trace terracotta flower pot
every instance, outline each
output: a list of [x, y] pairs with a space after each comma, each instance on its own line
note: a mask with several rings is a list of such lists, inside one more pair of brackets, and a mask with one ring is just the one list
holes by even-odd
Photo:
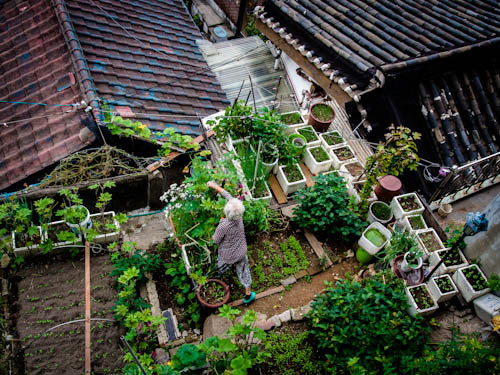
[[218, 279], [208, 279], [205, 285], [207, 285], [210, 283], [216, 283], [220, 285], [224, 288], [224, 297], [222, 301], [218, 303], [214, 304], [209, 303], [203, 299], [203, 298], [200, 293], [202, 288], [198, 288], [197, 294], [196, 295], [198, 300], [201, 305], [207, 308], [213, 309], [218, 308], [222, 306], [228, 302], [230, 298], [230, 290], [228, 285], [222, 281]]
[[[316, 103], [311, 106], [309, 114], [308, 124], [312, 125], [316, 131], [321, 132], [326, 132], [333, 121], [335, 117], [335, 112], [333, 108], [327, 104], [325, 103]], [[326, 120], [317, 118], [314, 114], [314, 108], [318, 106], [325, 106], [331, 109], [332, 113], [332, 114], [331, 118]]]
[[383, 201], [387, 203], [391, 201], [393, 197], [398, 195], [402, 187], [401, 181], [396, 176], [388, 175], [381, 178], [378, 183], [374, 190], [375, 193], [379, 200]]

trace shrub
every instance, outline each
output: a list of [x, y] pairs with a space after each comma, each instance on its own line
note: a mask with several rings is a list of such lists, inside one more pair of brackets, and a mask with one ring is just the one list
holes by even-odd
[[421, 358], [416, 359], [410, 364], [409, 369], [412, 373], [417, 375], [450, 374], [479, 374], [483, 375], [500, 373], [500, 364], [498, 360], [500, 357], [500, 348], [494, 344], [488, 344], [479, 342], [474, 336], [465, 336], [462, 341], [457, 339], [457, 333], [454, 332], [451, 341], [441, 342], [437, 350], [433, 347], [428, 347]]
[[312, 311], [307, 315], [311, 320], [312, 328], [311, 333], [317, 340], [319, 350], [325, 353], [327, 370], [331, 373], [358, 373], [397, 374], [404, 373], [410, 361], [419, 356], [426, 339], [426, 330], [421, 317], [412, 317], [406, 312], [407, 300], [403, 289], [399, 283], [387, 285], [375, 279], [368, 279], [362, 283], [351, 281], [344, 281], [337, 284], [336, 288], [328, 287], [325, 294], [318, 296], [312, 305]]
[[263, 372], [267, 374], [293, 375], [297, 374], [306, 375], [316, 375], [321, 373], [321, 365], [314, 357], [315, 349], [309, 340], [309, 332], [304, 332], [298, 335], [271, 333], [262, 344], [264, 351], [270, 354], [269, 358], [263, 367], [267, 371]]
[[340, 236], [342, 240], [347, 240], [353, 236], [360, 236], [365, 224], [361, 219], [348, 209], [348, 199], [345, 181], [339, 176], [334, 174], [315, 176], [315, 185], [298, 191], [296, 196], [298, 199], [298, 205], [294, 210], [295, 216], [291, 219], [299, 224], [299, 226], [318, 233]]

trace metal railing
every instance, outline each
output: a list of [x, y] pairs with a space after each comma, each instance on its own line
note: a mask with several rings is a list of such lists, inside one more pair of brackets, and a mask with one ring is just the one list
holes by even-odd
[[500, 182], [500, 152], [491, 155], [456, 168], [451, 168], [449, 173], [434, 192], [429, 200], [432, 209], [436, 209], [440, 204], [453, 202]]

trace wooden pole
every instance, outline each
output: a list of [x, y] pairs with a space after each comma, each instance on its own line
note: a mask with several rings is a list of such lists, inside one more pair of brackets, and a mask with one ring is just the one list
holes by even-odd
[[90, 245], [87, 240], [85, 243], [85, 374], [91, 374], [91, 317], [90, 294]]

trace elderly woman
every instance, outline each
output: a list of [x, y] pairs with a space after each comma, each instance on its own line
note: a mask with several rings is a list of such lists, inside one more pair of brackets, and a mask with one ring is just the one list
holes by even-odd
[[245, 209], [241, 201], [233, 197], [221, 187], [212, 181], [208, 181], [207, 186], [223, 196], [227, 201], [224, 211], [226, 217], [221, 220], [215, 231], [213, 238], [214, 243], [219, 246], [218, 257], [218, 264], [219, 272], [223, 273], [232, 266], [235, 266], [237, 275], [245, 290], [244, 304], [248, 304], [255, 300], [255, 292], [251, 291], [251, 285], [252, 281], [250, 273], [247, 251], [247, 247], [243, 221], [242, 217]]

